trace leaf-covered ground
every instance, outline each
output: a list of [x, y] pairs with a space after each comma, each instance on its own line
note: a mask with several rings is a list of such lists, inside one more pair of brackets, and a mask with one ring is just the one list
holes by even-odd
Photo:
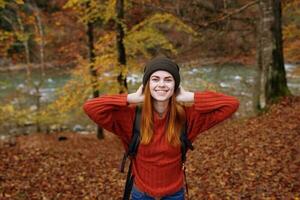
[[[261, 116], [245, 120], [228, 121], [199, 136], [194, 145], [196, 149], [188, 154], [187, 168], [190, 197], [194, 200], [205, 199], [300, 199], [300, 98], [295, 98], [284, 99], [280, 104], [273, 106], [269, 112]], [[118, 172], [119, 165], [123, 152], [122, 146], [115, 136], [109, 133], [104, 141], [98, 141], [94, 135], [81, 135], [73, 133], [58, 133], [49, 135], [43, 134], [33, 134], [29, 136], [22, 136], [17, 138], [15, 146], [9, 146], [2, 143], [0, 150], [0, 199], [37, 199], [42, 200], [81, 199], [121, 199], [125, 175]], [[58, 141], [59, 136], [66, 136], [67, 140]]]

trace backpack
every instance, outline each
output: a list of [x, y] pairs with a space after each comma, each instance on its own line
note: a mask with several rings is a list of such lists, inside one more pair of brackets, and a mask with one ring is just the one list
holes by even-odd
[[[124, 173], [124, 170], [127, 158], [129, 157], [130, 161], [130, 163], [127, 175], [123, 196], [123, 200], [129, 200], [130, 198], [134, 177], [132, 174], [132, 159], [136, 156], [138, 149], [140, 141], [140, 127], [141, 109], [138, 105], [136, 108], [136, 113], [134, 123], [133, 132], [131, 140], [128, 147], [128, 151], [124, 153], [124, 154], [120, 168], [120, 172]], [[188, 188], [187, 184], [185, 168], [186, 154], [188, 150], [188, 149], [193, 150], [194, 148], [190, 140], [188, 139], [187, 134], [187, 124], [185, 124], [181, 131], [180, 139], [181, 143], [181, 157], [182, 165], [184, 173], [186, 192], [188, 197]]]

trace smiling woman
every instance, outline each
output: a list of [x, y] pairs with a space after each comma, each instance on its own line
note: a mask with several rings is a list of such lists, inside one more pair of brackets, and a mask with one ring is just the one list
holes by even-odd
[[[154, 199], [156, 198], [169, 200], [174, 199], [180, 200], [184, 199], [184, 162], [182, 158], [182, 139], [181, 130], [185, 128], [187, 136], [187, 140], [193, 142], [200, 133], [210, 128], [229, 117], [238, 109], [239, 102], [236, 98], [219, 93], [209, 91], [199, 92], [192, 92], [184, 90], [180, 85], [180, 75], [178, 65], [170, 59], [163, 57], [153, 59], [144, 67], [143, 83], [136, 92], [129, 94], [106, 95], [87, 101], [84, 105], [84, 110], [91, 119], [98, 124], [109, 131], [120, 137], [127, 151], [133, 134], [134, 124], [136, 117], [136, 111], [138, 107], [142, 107], [140, 127], [140, 141], [137, 154], [132, 158], [132, 173], [133, 189], [131, 195], [132, 200], [143, 199]], [[131, 192], [131, 186], [124, 191]], [[185, 106], [184, 103], [189, 103], [191, 106]]]

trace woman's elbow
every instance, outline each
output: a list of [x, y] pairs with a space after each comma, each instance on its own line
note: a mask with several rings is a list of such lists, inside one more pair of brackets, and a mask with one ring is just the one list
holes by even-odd
[[83, 111], [87, 114], [90, 106], [89, 105], [87, 100], [86, 103], [85, 101], [82, 107]]
[[88, 100], [83, 104], [82, 108], [85, 114], [94, 121], [95, 116], [98, 116], [95, 113], [97, 112], [97, 108], [96, 110], [95, 107], [92, 101], [93, 100]]

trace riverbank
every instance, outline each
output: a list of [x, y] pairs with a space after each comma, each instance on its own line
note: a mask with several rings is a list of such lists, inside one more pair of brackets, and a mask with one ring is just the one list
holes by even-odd
[[[252, 62], [243, 62], [245, 63], [235, 60], [231, 58], [220, 57], [216, 58], [199, 58], [189, 59], [185, 57], [179, 58], [181, 59], [177, 59], [180, 66], [185, 67], [205, 66], [206, 65], [219, 65], [231, 63], [232, 64], [242, 64], [247, 65]], [[11, 65], [11, 64], [3, 66], [0, 67], [0, 73], [12, 72], [23, 71], [27, 70], [27, 64], [23, 63], [18, 63], [20, 64]], [[74, 63], [70, 63], [62, 65], [61, 65], [54, 63], [45, 63], [44, 68], [44, 70], [55, 69], [69, 70], [74, 68], [77, 65]], [[41, 69], [41, 65], [39, 64], [30, 64], [29, 67], [30, 70], [34, 70]]]
[[[176, 56], [175, 59], [179, 64], [182, 67], [195, 67], [199, 66], [218, 65], [236, 65], [251, 66], [255, 66], [256, 64], [255, 56], [251, 55], [244, 55], [221, 57], [206, 57], [196, 56], [192, 54], [184, 53], [186, 54]], [[75, 60], [74, 62], [64, 63], [66, 64], [53, 63], [49, 62], [44, 64], [44, 70], [53, 69], [71, 70], [72, 69], [77, 66]], [[1, 66], [0, 67], [0, 73], [10, 72], [17, 71], [24, 71], [26, 70], [28, 65], [24, 63], [19, 63], [17, 64], [9, 64]], [[41, 65], [39, 64], [30, 64], [28, 69], [34, 70], [41, 69]], [[300, 65], [300, 61], [287, 61], [286, 64], [295, 65]]]
[[[284, 98], [279, 104], [272, 106], [268, 113], [244, 120], [231, 120], [212, 129], [199, 136], [194, 145], [196, 150], [188, 153], [187, 170], [190, 196], [194, 199], [296, 199], [300, 197], [300, 149], [300, 97]], [[122, 145], [113, 134], [106, 134], [105, 140], [99, 141], [94, 134], [83, 135], [72, 133], [57, 133], [55, 134], [35, 134], [17, 137], [15, 143], [11, 145], [2, 145], [0, 149], [0, 195], [1, 199], [20, 199], [24, 198], [37, 199], [117, 199], [121, 196], [126, 175], [117, 172], [123, 153]]]

